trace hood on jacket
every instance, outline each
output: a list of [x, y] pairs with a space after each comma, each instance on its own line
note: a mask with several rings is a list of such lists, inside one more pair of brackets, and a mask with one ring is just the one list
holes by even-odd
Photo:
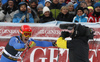
[[21, 5], [26, 5], [26, 9], [27, 8], [27, 4], [24, 2], [20, 2], [18, 5], [19, 10]]
[[75, 25], [74, 32], [71, 37], [71, 38], [75, 38], [82, 37], [86, 36], [86, 27], [79, 24], [77, 25]]
[[20, 7], [21, 5], [25, 5], [26, 7], [26, 12], [27, 10], [27, 4], [25, 2], [21, 2], [18, 4], [18, 8], [20, 12]]

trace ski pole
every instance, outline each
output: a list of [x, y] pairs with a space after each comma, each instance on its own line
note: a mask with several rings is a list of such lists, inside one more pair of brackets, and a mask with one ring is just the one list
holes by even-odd
[[24, 54], [21, 60], [21, 62], [23, 61], [23, 59], [28, 51], [29, 50], [29, 46], [28, 48]]

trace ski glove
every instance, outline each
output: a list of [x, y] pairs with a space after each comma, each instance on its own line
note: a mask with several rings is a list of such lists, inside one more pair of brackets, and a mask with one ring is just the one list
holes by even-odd
[[8, 9], [7, 11], [7, 7], [5, 7], [3, 12], [6, 16]]
[[25, 16], [26, 15], [23, 15], [20, 21], [20, 23], [24, 22]]
[[29, 14], [27, 14], [26, 18], [29, 19]]
[[55, 46], [56, 48], [57, 45], [55, 40], [53, 43], [52, 41], [53, 46]]
[[25, 18], [25, 15], [23, 15], [21, 19], [22, 20], [26, 19]]
[[61, 34], [61, 36], [59, 36], [65, 38], [70, 36], [70, 33], [66, 31], [62, 31]]
[[26, 21], [29, 22], [29, 14], [27, 14], [26, 17]]
[[31, 47], [36, 46], [36, 43], [34, 41], [30, 41], [28, 45], [30, 49], [31, 48], [33, 48]]

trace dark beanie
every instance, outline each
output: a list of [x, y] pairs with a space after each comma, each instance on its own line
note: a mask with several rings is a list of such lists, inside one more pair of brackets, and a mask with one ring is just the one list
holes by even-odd
[[25, 5], [27, 9], [27, 6], [26, 2], [20, 2], [18, 5], [19, 10], [21, 6], [24, 5]]
[[84, 13], [84, 11], [83, 7], [79, 7], [76, 11], [76, 13], [79, 9], [80, 10]]
[[100, 2], [98, 2], [94, 4], [94, 10], [96, 7], [100, 7]]
[[33, 3], [34, 1], [37, 5], [38, 4], [36, 0], [32, 0], [28, 3]]
[[83, 9], [89, 11], [89, 10], [86, 6], [86, 8]]

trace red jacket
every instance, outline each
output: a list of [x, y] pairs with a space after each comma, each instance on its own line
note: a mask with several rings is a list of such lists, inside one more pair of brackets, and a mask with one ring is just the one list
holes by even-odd
[[100, 22], [100, 16], [98, 17], [91, 15], [89, 15], [88, 18], [87, 22], [91, 22], [95, 23], [96, 22]]

